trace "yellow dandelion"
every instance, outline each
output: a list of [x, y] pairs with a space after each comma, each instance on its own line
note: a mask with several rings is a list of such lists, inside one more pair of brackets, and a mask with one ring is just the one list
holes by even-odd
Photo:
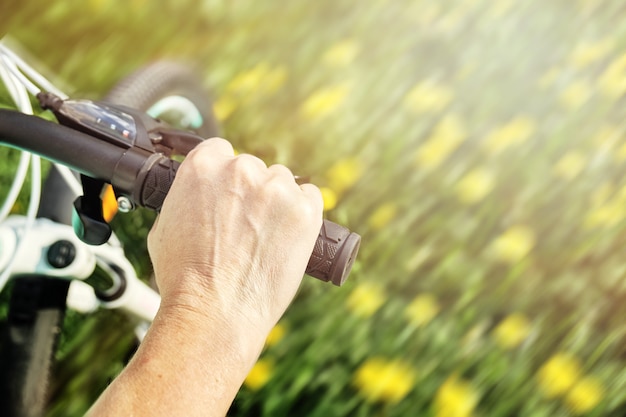
[[427, 141], [418, 148], [415, 157], [415, 161], [418, 166], [425, 169], [433, 169], [440, 165], [452, 152], [456, 150], [461, 143], [467, 136], [463, 123], [458, 116], [452, 115], [448, 115], [440, 121]]
[[331, 210], [336, 207], [337, 202], [338, 198], [337, 195], [331, 188], [327, 187], [321, 187], [318, 189], [320, 189], [322, 196], [324, 204], [324, 211], [328, 211]]
[[227, 93], [231, 95], [236, 95], [242, 99], [246, 99], [254, 95], [259, 96], [270, 94], [275, 92], [284, 85], [287, 77], [287, 69], [283, 66], [271, 67], [267, 62], [261, 62], [254, 67], [238, 74], [227, 84], [226, 89]]
[[591, 99], [593, 89], [589, 82], [582, 80], [571, 82], [560, 95], [560, 100], [566, 109], [573, 111], [577, 110]]
[[326, 173], [326, 177], [329, 187], [338, 194], [341, 194], [345, 191], [350, 188], [360, 179], [364, 172], [365, 168], [361, 160], [355, 157], [338, 160]]
[[565, 353], [557, 353], [548, 360], [539, 370], [537, 374], [537, 381], [541, 392], [547, 398], [554, 398], [565, 395], [580, 379], [582, 372], [580, 361], [575, 356]]
[[350, 91], [350, 86], [346, 83], [323, 88], [322, 88], [313, 92], [305, 101], [302, 105], [300, 110], [304, 117], [311, 120], [318, 119], [328, 115], [336, 111], [344, 102]]
[[598, 86], [600, 91], [610, 98], [616, 99], [622, 96], [626, 93], [626, 54], [624, 54], [611, 62], [611, 63], [604, 72], [598, 79]]
[[429, 141], [421, 146], [416, 154], [416, 161], [419, 166], [425, 169], [433, 169], [439, 166], [457, 146], [451, 146], [445, 142]]
[[397, 206], [392, 202], [388, 202], [381, 205], [372, 213], [368, 219], [367, 224], [374, 230], [381, 230], [386, 226], [396, 217], [397, 211]]
[[427, 324], [440, 312], [440, 306], [436, 297], [432, 294], [427, 293], [418, 295], [407, 307], [405, 310], [405, 316], [412, 325], [419, 327]]
[[417, 375], [416, 371], [407, 363], [400, 360], [390, 360], [380, 357], [374, 357], [366, 360], [357, 370], [353, 378], [353, 384], [365, 398], [368, 402], [384, 402], [393, 404], [397, 403], [405, 397], [413, 387], [415, 383]]
[[369, 318], [381, 307], [386, 300], [386, 295], [381, 286], [370, 283], [362, 283], [355, 287], [349, 295], [347, 301], [347, 308], [355, 315], [362, 318]]
[[574, 413], [579, 415], [587, 413], [596, 407], [602, 400], [605, 394], [605, 389], [602, 383], [598, 379], [591, 377], [584, 377], [575, 384], [565, 397], [565, 403]]
[[570, 63], [576, 68], [583, 69], [607, 57], [614, 47], [614, 43], [612, 39], [604, 39], [602, 40], [582, 43], [575, 48], [569, 58]]
[[460, 378], [456, 374], [449, 377], [441, 386], [436, 393], [433, 405], [436, 417], [471, 417], [479, 401], [479, 392], [473, 387], [471, 383]]
[[338, 42], [331, 46], [324, 54], [322, 58], [323, 63], [332, 68], [338, 68], [347, 66], [354, 61], [360, 50], [359, 44], [353, 39], [345, 39]]
[[559, 160], [554, 167], [554, 172], [559, 177], [568, 180], [572, 180], [582, 172], [587, 163], [587, 159], [584, 154], [578, 151], [569, 151], [562, 157]]
[[441, 111], [449, 105], [453, 98], [453, 91], [448, 87], [431, 80], [427, 80], [419, 83], [412, 88], [404, 98], [404, 106], [410, 111], [415, 114], [432, 113], [437, 113]]
[[88, 3], [94, 11], [101, 11], [103, 10], [111, 4], [111, 0], [90, 0]]
[[618, 199], [616, 200], [610, 200], [604, 204], [597, 207], [595, 207], [586, 214], [584, 224], [588, 228], [593, 228], [600, 227], [611, 228], [623, 221], [626, 217], [626, 210], [623, 203]]
[[491, 253], [495, 259], [512, 264], [517, 262], [524, 258], [531, 251], [535, 244], [535, 235], [532, 229], [526, 226], [520, 225], [511, 227], [493, 241], [490, 247]]
[[270, 94], [274, 93], [280, 89], [285, 83], [287, 79], [288, 75], [287, 69], [283, 66], [278, 66], [271, 69], [265, 74], [264, 81], [264, 87], [263, 92]]
[[223, 95], [216, 100], [213, 105], [213, 110], [216, 117], [219, 121], [224, 121], [233, 113], [237, 106], [237, 102], [233, 96], [229, 95]]
[[522, 314], [518, 313], [514, 313], [502, 320], [494, 330], [492, 335], [496, 343], [503, 349], [512, 349], [518, 346], [527, 338], [531, 331], [532, 327], [528, 319]]
[[248, 388], [254, 391], [258, 390], [264, 386], [270, 379], [273, 373], [274, 369], [274, 362], [268, 359], [260, 358], [255, 364], [249, 373], [244, 381], [244, 385]]
[[271, 347], [277, 345], [284, 337], [287, 331], [286, 326], [278, 322], [272, 329], [268, 335], [266, 342], [266, 346]]
[[264, 77], [268, 71], [269, 65], [263, 62], [250, 69], [243, 71], [235, 76], [226, 86], [226, 90], [231, 93], [244, 95], [251, 93], [258, 89], [263, 85]]
[[485, 140], [484, 145], [488, 152], [492, 154], [496, 154], [508, 148], [521, 144], [531, 137], [535, 130], [535, 122], [530, 117], [524, 116], [518, 116], [507, 123], [491, 132]]
[[495, 176], [491, 171], [485, 168], [477, 168], [467, 173], [456, 185], [455, 190], [460, 201], [469, 205], [477, 203], [493, 190], [495, 183]]

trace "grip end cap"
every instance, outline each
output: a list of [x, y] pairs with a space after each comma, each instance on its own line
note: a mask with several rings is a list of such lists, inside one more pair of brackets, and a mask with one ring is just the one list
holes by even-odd
[[333, 263], [333, 267], [329, 273], [329, 279], [335, 286], [341, 286], [347, 279], [354, 263], [360, 246], [361, 236], [353, 232], [351, 232], [347, 237], [342, 246], [340, 252], [336, 255], [336, 259]]

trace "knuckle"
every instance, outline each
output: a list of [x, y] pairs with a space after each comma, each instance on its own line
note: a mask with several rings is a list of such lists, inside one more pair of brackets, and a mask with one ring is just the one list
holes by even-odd
[[251, 167], [258, 168], [263, 168], [263, 169], [267, 168], [264, 162], [259, 158], [253, 155], [249, 154], [240, 154], [235, 157], [233, 161], [234, 163], [243, 168]]
[[204, 158], [217, 155], [225, 156], [234, 155], [234, 150], [231, 143], [225, 139], [216, 137], [204, 140], [200, 143], [187, 154], [186, 159], [192, 159], [200, 157]]
[[232, 147], [231, 143], [227, 140], [223, 138], [218, 137], [215, 137], [204, 140], [194, 149], [201, 149], [211, 147], [217, 147], [215, 146], [228, 148]]
[[275, 175], [284, 176], [288, 177], [292, 179], [294, 178], [294, 176], [291, 170], [287, 167], [281, 164], [274, 164], [269, 167], [269, 168]]
[[237, 178], [249, 180], [257, 178], [261, 178], [266, 167], [263, 161], [256, 157], [248, 154], [241, 154], [229, 161], [228, 166], [229, 172]]
[[207, 164], [206, 163], [209, 152], [205, 149], [195, 149], [191, 152], [190, 152], [178, 169], [177, 176], [186, 175], [206, 169]]

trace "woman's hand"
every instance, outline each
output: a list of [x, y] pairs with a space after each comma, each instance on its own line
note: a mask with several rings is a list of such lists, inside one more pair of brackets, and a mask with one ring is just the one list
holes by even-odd
[[268, 167], [259, 159], [249, 155], [235, 156], [232, 146], [224, 139], [209, 139], [193, 150], [181, 165], [147, 241], [162, 299], [161, 307], [144, 340], [131, 362], [102, 395], [90, 412], [90, 416], [224, 416], [244, 379], [258, 357], [268, 333], [282, 315], [296, 293], [321, 226], [323, 203], [319, 190], [313, 185], [298, 185], [287, 167], [276, 165]]
[[222, 139], [209, 139], [192, 151], [181, 166], [163, 206], [162, 211], [149, 236], [148, 243], [164, 308], [181, 308], [193, 310], [201, 314], [207, 311], [223, 313], [226, 320], [249, 320], [252, 329], [268, 332], [284, 312], [296, 293], [322, 223], [323, 202], [319, 190], [311, 184], [297, 185], [290, 170], [280, 165], [267, 167], [263, 161], [251, 155], [235, 156], [231, 144]]

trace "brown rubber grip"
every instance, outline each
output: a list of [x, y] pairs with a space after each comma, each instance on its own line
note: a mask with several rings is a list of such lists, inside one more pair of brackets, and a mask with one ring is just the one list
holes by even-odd
[[310, 258], [305, 272], [311, 276], [327, 282], [330, 281], [335, 285], [340, 286], [344, 283], [350, 272], [358, 251], [360, 245], [361, 237], [357, 234], [344, 227], [330, 221], [324, 220], [312, 254]]
[[[324, 220], [312, 254], [310, 258], [305, 273], [326, 282], [330, 281], [335, 285], [340, 286], [344, 283], [350, 272], [360, 245], [361, 237], [357, 234], [344, 227], [330, 221]], [[143, 184], [134, 191], [133, 200], [142, 206], [159, 211], [175, 176], [179, 163], [163, 156], [156, 163], [152, 162], [143, 175]]]
[[166, 196], [174, 180], [177, 171], [180, 165], [178, 161], [172, 160], [166, 157], [161, 157], [157, 162], [148, 169], [144, 178], [139, 194], [140, 198], [133, 198], [142, 206], [159, 212]]

